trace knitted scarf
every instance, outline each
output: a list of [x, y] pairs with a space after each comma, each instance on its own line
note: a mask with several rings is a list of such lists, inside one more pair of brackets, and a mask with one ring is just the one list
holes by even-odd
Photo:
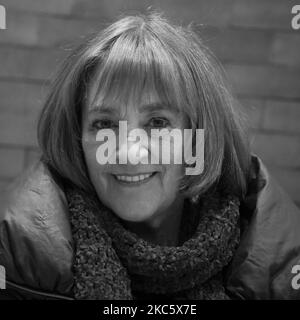
[[186, 199], [180, 229], [180, 242], [178, 246], [162, 246], [150, 243], [124, 227], [120, 218], [96, 199], [75, 189], [67, 189], [66, 193], [68, 201], [72, 231], [75, 247], [73, 267], [74, 281], [73, 292], [75, 299], [96, 299], [101, 300], [110, 299], [114, 300], [125, 299], [186, 299], [229, 299], [225, 292], [223, 274], [223, 270], [231, 260], [238, 245], [240, 236], [239, 219], [239, 201], [236, 197], [230, 196], [222, 197], [216, 193], [199, 200], [195, 204]]

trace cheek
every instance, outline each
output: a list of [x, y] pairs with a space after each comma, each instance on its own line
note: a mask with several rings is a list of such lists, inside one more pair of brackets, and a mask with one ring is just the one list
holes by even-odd
[[82, 147], [85, 159], [88, 169], [90, 173], [95, 171], [103, 171], [103, 170], [105, 166], [104, 165], [100, 165], [97, 161], [97, 156], [96, 158], [97, 151], [99, 147], [99, 142], [96, 141], [96, 137], [95, 135], [90, 133], [85, 130], [82, 137]]
[[[175, 136], [171, 138], [168, 134], [164, 136], [159, 138], [155, 137], [150, 140], [149, 148], [151, 151], [151, 159], [157, 163], [165, 165], [172, 165], [177, 164], [181, 165], [183, 162], [184, 154], [183, 135], [182, 131], [178, 131]], [[178, 171], [177, 167], [175, 171]]]
[[89, 171], [93, 171], [97, 166], [96, 155], [97, 148], [97, 144], [95, 143], [93, 143], [83, 139], [82, 144], [83, 151], [86, 163]]
[[182, 179], [184, 175], [184, 169], [183, 165], [170, 165], [164, 167], [164, 172], [162, 180], [162, 186], [165, 194], [168, 198], [172, 198], [176, 197], [179, 191], [180, 184]]
[[106, 166], [104, 165], [100, 165], [97, 161], [96, 156], [96, 152], [99, 145], [98, 143], [92, 143], [85, 141], [82, 142], [83, 151], [90, 179], [94, 186], [97, 192], [101, 190], [106, 187], [106, 181], [105, 176]]

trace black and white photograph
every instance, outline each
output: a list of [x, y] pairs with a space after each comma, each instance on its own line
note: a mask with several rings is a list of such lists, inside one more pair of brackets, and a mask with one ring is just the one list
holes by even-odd
[[[87, 300], [110, 301], [98, 313], [99, 318], [123, 316], [133, 318], [142, 315], [199, 314], [198, 300], [300, 300], [300, 1], [280, 0], [0, 0], [0, 309], [5, 300]], [[138, 306], [147, 300], [147, 309]]]

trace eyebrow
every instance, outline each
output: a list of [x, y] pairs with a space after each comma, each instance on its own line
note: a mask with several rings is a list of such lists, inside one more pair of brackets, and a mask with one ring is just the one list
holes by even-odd
[[154, 113], [162, 110], [169, 111], [173, 110], [176, 108], [172, 108], [168, 106], [165, 104], [159, 102], [156, 102], [152, 103], [143, 105], [140, 107], [140, 111], [143, 113], [149, 112]]
[[115, 107], [106, 105], [95, 105], [88, 110], [88, 114], [99, 113], [108, 114], [117, 113], [117, 111]]
[[[152, 103], [143, 105], [139, 108], [139, 111], [143, 113], [149, 113], [147, 112], [153, 113], [164, 110], [167, 111], [174, 111], [174, 109], [177, 113], [179, 111], [175, 108], [172, 108], [160, 102], [156, 102]], [[119, 109], [117, 107], [108, 105], [96, 105], [89, 109], [88, 113], [91, 114], [95, 113], [108, 114], [117, 114]]]

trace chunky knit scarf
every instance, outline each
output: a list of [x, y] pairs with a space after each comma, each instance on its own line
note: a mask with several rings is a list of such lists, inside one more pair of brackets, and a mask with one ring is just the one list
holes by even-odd
[[124, 227], [121, 220], [112, 212], [96, 199], [76, 190], [67, 189], [67, 193], [73, 238], [75, 245], [75, 254], [73, 266], [74, 280], [73, 292], [75, 299], [143, 299], [147, 298], [164, 299], [229, 299], [225, 292], [222, 272], [231, 260], [239, 242], [240, 233], [239, 222], [239, 200], [231, 196], [221, 197], [216, 193], [206, 197], [195, 204], [186, 199], [181, 225], [180, 242], [179, 246], [160, 246], [146, 241]]

